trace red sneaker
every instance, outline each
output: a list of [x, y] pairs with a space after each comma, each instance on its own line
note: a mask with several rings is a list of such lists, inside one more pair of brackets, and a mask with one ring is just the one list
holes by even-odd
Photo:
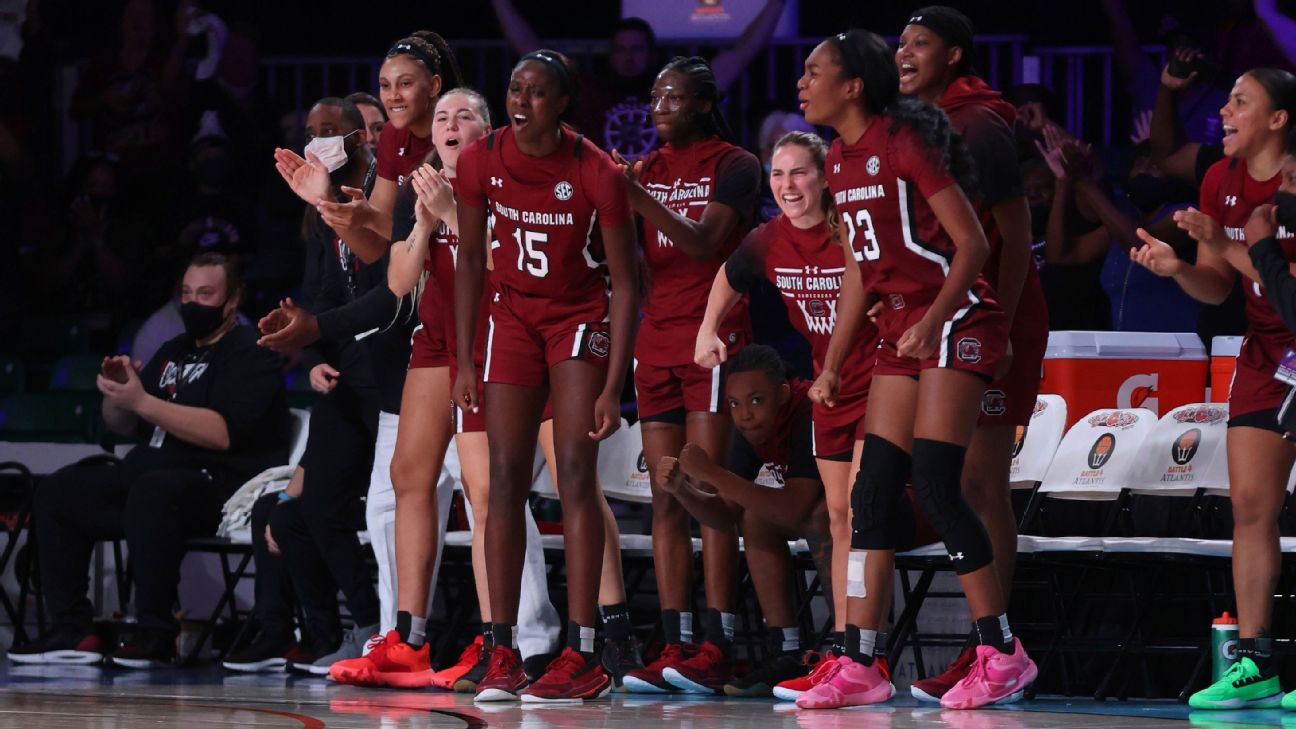
[[658, 657], [644, 668], [628, 672], [623, 679], [623, 686], [628, 692], [637, 694], [652, 693], [674, 693], [677, 689], [663, 678], [663, 670], [681, 663], [692, 655], [696, 648], [692, 644], [666, 643]]
[[550, 663], [541, 677], [520, 693], [521, 701], [528, 703], [580, 703], [587, 699], [602, 698], [610, 692], [612, 684], [611, 679], [597, 659], [589, 660], [568, 646]]
[[945, 671], [938, 675], [916, 681], [911, 686], [911, 694], [917, 700], [930, 703], [940, 703], [942, 698], [949, 690], [966, 676], [971, 669], [976, 656], [975, 645], [970, 645], [964, 649], [948, 667]]
[[482, 635], [478, 634], [473, 642], [464, 649], [457, 662], [453, 665], [433, 673], [429, 685], [446, 690], [451, 690], [459, 679], [466, 675], [471, 668], [476, 664], [480, 656], [484, 639]]
[[688, 693], [712, 695], [722, 694], [724, 686], [734, 678], [733, 661], [718, 646], [709, 641], [704, 641], [699, 647], [695, 655], [673, 666], [668, 666], [662, 670], [662, 677], [671, 685]]
[[392, 630], [365, 656], [336, 662], [329, 669], [330, 676], [340, 684], [402, 688], [421, 688], [429, 686], [433, 674], [429, 658], [429, 648], [426, 643], [417, 650], [401, 640], [397, 631]]
[[474, 700], [480, 702], [505, 701], [517, 700], [519, 691], [527, 686], [528, 680], [523, 668], [521, 658], [517, 650], [504, 645], [495, 645], [491, 652], [489, 666], [484, 677], [477, 685], [477, 692]]
[[802, 694], [811, 689], [824, 679], [832, 669], [838, 657], [831, 651], [825, 651], [821, 653], [816, 651], [807, 651], [803, 657], [803, 661], [810, 670], [807, 675], [778, 683], [773, 690], [774, 696], [783, 701], [794, 701]]

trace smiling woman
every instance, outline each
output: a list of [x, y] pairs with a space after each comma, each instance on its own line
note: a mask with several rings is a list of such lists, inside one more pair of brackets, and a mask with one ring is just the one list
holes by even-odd
[[[677, 57], [658, 73], [651, 95], [652, 120], [664, 146], [631, 164], [617, 157], [630, 181], [630, 201], [642, 224], [641, 242], [650, 283], [636, 353], [634, 377], [646, 459], [653, 488], [654, 562], [669, 647], [654, 664], [628, 675], [626, 686], [632, 691], [688, 690], [716, 693], [733, 677], [729, 654], [733, 620], [733, 573], [738, 555], [735, 529], [702, 526], [703, 561], [708, 607], [706, 641], [697, 657], [686, 662], [679, 646], [689, 642], [691, 542], [687, 512], [671, 494], [659, 492], [656, 475], [661, 459], [678, 457], [686, 442], [699, 445], [715, 460], [722, 456], [732, 425], [724, 411], [719, 368], [695, 365], [691, 348], [705, 309], [708, 284], [751, 226], [762, 173], [754, 156], [731, 143], [732, 136], [721, 112], [716, 78], [706, 60], [698, 57]], [[722, 346], [736, 351], [752, 339], [745, 300], [739, 301], [716, 328]]]

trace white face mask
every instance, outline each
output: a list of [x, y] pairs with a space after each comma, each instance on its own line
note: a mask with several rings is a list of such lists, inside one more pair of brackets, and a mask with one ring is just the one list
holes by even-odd
[[322, 137], [316, 137], [306, 144], [303, 154], [312, 153], [325, 165], [327, 170], [331, 173], [339, 169], [345, 165], [349, 158], [345, 148], [344, 139], [360, 130], [356, 129], [346, 135]]

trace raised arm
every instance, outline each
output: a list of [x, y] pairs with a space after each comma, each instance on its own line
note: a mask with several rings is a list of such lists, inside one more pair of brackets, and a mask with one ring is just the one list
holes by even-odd
[[[1199, 184], [1196, 175], [1196, 162], [1200, 144], [1187, 142], [1179, 112], [1178, 103], [1179, 93], [1190, 86], [1196, 79], [1196, 72], [1183, 79], [1170, 75], [1168, 65], [1162, 70], [1161, 79], [1150, 127], [1149, 140], [1153, 162], [1168, 176], [1196, 188]], [[1179, 53], [1183, 60], [1190, 60], [1195, 52], [1188, 49], [1181, 49]]]
[[1282, 12], [1278, 7], [1277, 0], [1254, 0], [1254, 6], [1257, 17], [1265, 24], [1272, 39], [1292, 64], [1296, 64], [1296, 21]]
[[540, 48], [541, 44], [534, 30], [521, 14], [510, 0], [492, 0], [491, 4], [495, 12], [501, 31], [513, 49], [519, 56], [524, 55]]
[[762, 10], [746, 27], [734, 46], [720, 53], [710, 62], [718, 88], [722, 93], [728, 90], [739, 77], [748, 64], [755, 58], [766, 45], [771, 37], [786, 6], [785, 0], [768, 0]]

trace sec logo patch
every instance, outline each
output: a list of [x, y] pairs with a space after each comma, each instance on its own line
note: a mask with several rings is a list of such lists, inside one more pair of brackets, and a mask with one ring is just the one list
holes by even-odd
[[567, 181], [559, 181], [554, 188], [554, 197], [561, 201], [566, 201], [571, 199], [574, 193], [574, 187]]
[[877, 155], [873, 155], [866, 161], [866, 170], [869, 175], [877, 175], [880, 170], [880, 160]]

